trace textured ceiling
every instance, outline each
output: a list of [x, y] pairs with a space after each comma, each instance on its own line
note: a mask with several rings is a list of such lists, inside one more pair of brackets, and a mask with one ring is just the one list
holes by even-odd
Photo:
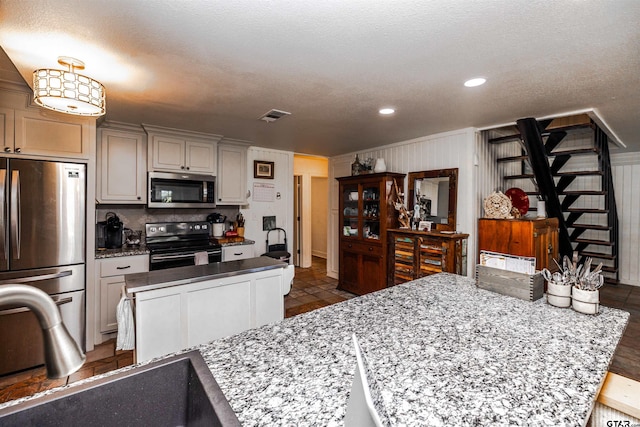
[[[487, 0], [479, 1], [457, 0], [327, 0], [323, 1], [101, 0], [66, 1], [0, 0], [0, 44], [19, 73], [0, 63], [0, 79], [22, 78], [31, 85], [32, 70], [44, 67], [58, 68], [57, 56], [74, 56], [87, 63], [84, 72], [107, 86], [107, 120], [149, 124], [214, 133], [255, 142], [261, 146], [329, 156], [470, 126], [483, 128], [512, 122], [519, 118], [549, 116], [593, 109], [629, 150], [640, 151], [640, 0]], [[258, 117], [275, 107], [293, 114], [273, 123], [259, 122]], [[481, 75], [489, 80], [483, 87], [463, 88], [464, 80]], [[398, 112], [389, 118], [376, 114], [382, 106], [394, 106]]]

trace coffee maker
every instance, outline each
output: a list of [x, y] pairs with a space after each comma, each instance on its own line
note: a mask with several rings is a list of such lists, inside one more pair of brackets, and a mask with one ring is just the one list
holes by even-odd
[[114, 212], [108, 212], [106, 215], [106, 221], [98, 222], [97, 227], [97, 241], [99, 248], [104, 241], [104, 248], [110, 249], [121, 248], [123, 244], [123, 224]]

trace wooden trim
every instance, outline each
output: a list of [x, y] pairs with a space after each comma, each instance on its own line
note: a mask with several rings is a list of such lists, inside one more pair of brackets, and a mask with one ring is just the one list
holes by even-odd
[[611, 372], [608, 372], [597, 399], [598, 402], [604, 405], [636, 418], [640, 418], [640, 382], [633, 380]]

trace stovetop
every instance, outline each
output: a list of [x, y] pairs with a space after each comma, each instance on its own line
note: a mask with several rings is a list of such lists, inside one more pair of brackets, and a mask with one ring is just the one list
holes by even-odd
[[196, 251], [220, 248], [221, 245], [210, 241], [210, 233], [211, 225], [207, 222], [165, 222], [163, 223], [149, 223], [145, 225], [146, 233], [146, 244], [151, 253], [164, 253], [182, 251]]

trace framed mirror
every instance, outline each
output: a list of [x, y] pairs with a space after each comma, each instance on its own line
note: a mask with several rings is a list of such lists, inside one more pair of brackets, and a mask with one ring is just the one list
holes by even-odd
[[445, 230], [452, 231], [456, 230], [457, 190], [458, 168], [413, 172], [408, 174], [408, 195], [407, 206], [410, 211], [414, 211], [417, 205], [418, 207], [421, 221], [428, 221], [432, 223], [431, 229], [440, 231]]

